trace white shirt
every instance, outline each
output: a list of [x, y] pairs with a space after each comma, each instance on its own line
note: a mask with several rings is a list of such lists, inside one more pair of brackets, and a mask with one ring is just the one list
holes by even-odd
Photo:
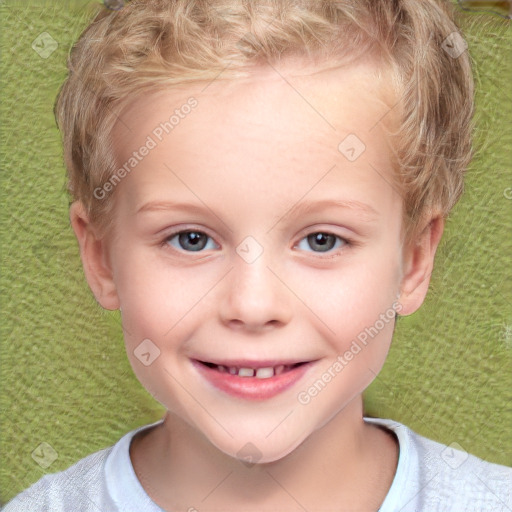
[[[395, 478], [378, 512], [512, 512], [512, 468], [489, 463], [466, 453], [425, 438], [417, 434], [404, 425], [388, 419], [364, 418], [368, 422], [383, 426], [395, 433], [399, 443], [399, 457]], [[136, 433], [159, 424], [164, 420], [138, 428], [126, 434], [114, 445], [89, 455], [64, 471], [46, 475], [5, 505], [4, 512], [166, 512], [153, 502], [137, 479], [129, 454], [130, 442]], [[203, 508], [199, 502], [190, 504], [190, 510], [196, 508], [198, 512]]]

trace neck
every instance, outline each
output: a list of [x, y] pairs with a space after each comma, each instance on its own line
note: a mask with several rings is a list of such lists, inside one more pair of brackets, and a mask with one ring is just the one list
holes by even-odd
[[197, 430], [172, 413], [167, 413], [162, 425], [136, 442], [132, 442], [131, 454], [137, 476], [152, 499], [163, 508], [171, 509], [226, 510], [260, 511], [264, 509], [297, 510], [298, 503], [307, 510], [324, 509], [377, 510], [387, 493], [396, 469], [397, 449], [395, 439], [381, 429], [363, 422], [362, 398], [358, 397], [322, 427], [313, 433], [300, 445], [288, 455], [276, 461], [262, 464], [247, 465], [217, 449]]

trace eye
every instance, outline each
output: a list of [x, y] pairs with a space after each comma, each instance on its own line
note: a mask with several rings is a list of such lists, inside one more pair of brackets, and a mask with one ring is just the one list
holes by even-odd
[[[183, 250], [189, 252], [198, 252], [204, 249], [214, 249], [218, 247], [209, 236], [202, 231], [186, 230], [175, 233], [166, 238], [165, 243], [179, 250]], [[206, 247], [210, 241], [211, 242], [210, 247]]]
[[308, 250], [304, 247], [306, 243], [315, 252], [327, 252], [333, 249], [342, 247], [349, 244], [348, 241], [336, 235], [324, 232], [316, 232], [305, 237], [299, 242], [298, 247], [303, 250]]

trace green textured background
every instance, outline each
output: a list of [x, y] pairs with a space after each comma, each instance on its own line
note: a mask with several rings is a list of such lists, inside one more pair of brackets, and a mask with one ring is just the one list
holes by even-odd
[[[97, 1], [0, 1], [1, 24], [1, 166], [2, 193], [1, 226], [1, 373], [0, 500], [2, 504], [46, 473], [60, 471], [90, 453], [115, 443], [126, 431], [161, 418], [163, 409], [137, 381], [126, 357], [118, 314], [102, 311], [85, 284], [77, 247], [68, 220], [62, 152], [52, 110], [57, 90], [67, 74], [65, 64], [68, 50], [86, 24]], [[468, 173], [465, 195], [452, 214], [440, 249], [429, 295], [421, 311], [399, 321], [394, 342], [384, 369], [365, 395], [368, 414], [397, 419], [425, 436], [447, 444], [456, 442], [468, 451], [490, 461], [512, 466], [512, 321], [511, 254], [512, 200], [505, 197], [507, 188], [512, 186], [512, 100], [512, 40], [509, 22], [497, 16], [468, 14], [463, 22], [477, 77], [476, 156]], [[58, 48], [44, 60], [32, 48], [33, 41], [45, 30], [58, 42]], [[49, 443], [59, 456], [45, 471], [30, 455], [41, 442]]]

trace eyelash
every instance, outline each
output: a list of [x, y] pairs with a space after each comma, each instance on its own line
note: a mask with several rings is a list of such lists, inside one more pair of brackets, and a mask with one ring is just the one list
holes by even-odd
[[[293, 246], [295, 247], [312, 235], [316, 235], [320, 234], [335, 237], [335, 246], [338, 241], [342, 241], [342, 246], [337, 248], [336, 252], [334, 247], [324, 252], [320, 251], [307, 251], [321, 256], [314, 256], [324, 259], [334, 258], [340, 254], [340, 250], [342, 251], [347, 248], [355, 245], [352, 240], [335, 234], [328, 231], [312, 231], [301, 238], [298, 243]], [[192, 253], [190, 254], [206, 252], [202, 249], [198, 251], [189, 251], [181, 248], [179, 249], [170, 246], [169, 242], [181, 234], [190, 233], [206, 235], [208, 239], [214, 241], [212, 237], [205, 232], [200, 230], [190, 229], [184, 229], [172, 232], [163, 239], [161, 246], [180, 253]], [[327, 256], [322, 256], [323, 253]], [[219, 245], [215, 242], [216, 245]]]

